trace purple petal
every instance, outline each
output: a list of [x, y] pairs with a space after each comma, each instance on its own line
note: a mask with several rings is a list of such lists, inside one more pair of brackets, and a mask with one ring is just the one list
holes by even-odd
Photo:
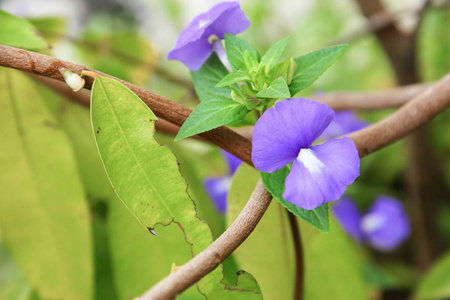
[[227, 197], [229, 189], [231, 185], [231, 176], [223, 176], [225, 177], [211, 178], [206, 178], [204, 181], [204, 186], [208, 194], [217, 210], [221, 214], [225, 214], [227, 206]]
[[211, 36], [212, 35], [216, 35], [219, 39], [224, 39], [225, 33], [233, 34], [237, 34], [246, 30], [250, 25], [250, 23], [245, 14], [240, 8], [239, 2], [223, 2], [215, 6], [217, 10], [220, 14], [216, 12], [214, 16], [211, 15], [211, 19], [215, 19], [205, 31], [205, 35]]
[[283, 100], [275, 104], [275, 107], [267, 110], [257, 122], [254, 129], [253, 140], [252, 160], [256, 168], [260, 171], [270, 173], [275, 171], [283, 167], [295, 159], [302, 148], [308, 148], [321, 134], [332, 120], [334, 115], [333, 111], [329, 106], [310, 100], [302, 98], [292, 98]]
[[283, 197], [288, 201], [307, 210], [313, 209], [326, 202], [339, 199], [345, 191], [347, 185], [350, 185], [359, 175], [359, 170], [360, 162], [357, 149], [351, 139], [344, 137], [344, 138], [330, 140], [321, 145], [314, 146], [309, 149], [302, 149], [297, 159], [293, 163], [291, 171], [286, 180], [285, 185], [286, 188]]
[[355, 113], [355, 112], [349, 110], [347, 111], [339, 111], [335, 113], [335, 117], [333, 120], [323, 133], [322, 138], [327, 139], [334, 138], [345, 135], [352, 132], [359, 130], [369, 125], [369, 123], [365, 121], [359, 119]]
[[360, 243], [362, 243], [364, 239], [363, 237], [363, 233], [361, 229], [361, 220], [362, 216], [361, 213], [356, 205], [350, 197], [342, 197], [332, 208], [333, 214], [345, 232]]
[[401, 244], [410, 234], [410, 227], [408, 218], [403, 209], [402, 203], [393, 198], [385, 196], [381, 196], [376, 198], [375, 202], [367, 213], [363, 216], [361, 224], [364, 234], [371, 245], [378, 249], [387, 251], [392, 250]]
[[236, 34], [241, 32], [248, 28], [250, 24], [244, 13], [240, 8], [239, 2], [223, 2], [214, 6], [208, 11], [199, 15], [184, 29], [180, 33], [173, 49], [169, 52], [168, 59], [174, 60], [178, 60], [185, 64], [191, 70], [196, 72], [212, 53], [212, 47], [208, 39], [214, 35], [223, 40], [225, 33]]
[[222, 150], [221, 151], [221, 152], [225, 159], [226, 160], [230, 175], [233, 175], [237, 169], [242, 163], [242, 162], [240, 159], [226, 151]]
[[207, 41], [209, 40], [201, 39], [189, 43], [178, 48], [175, 48], [168, 53], [168, 59], [173, 60], [177, 60], [181, 62], [187, 66], [191, 71], [195, 71], [199, 69], [206, 61], [209, 57], [213, 51], [212, 45]]

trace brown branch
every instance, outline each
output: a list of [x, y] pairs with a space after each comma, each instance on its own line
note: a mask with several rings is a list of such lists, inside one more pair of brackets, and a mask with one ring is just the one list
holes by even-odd
[[187, 263], [155, 285], [141, 297], [137, 298], [141, 300], [148, 299], [156, 300], [161, 299], [171, 299], [198, 281], [221, 264], [252, 232], [267, 209], [271, 201], [272, 197], [264, 187], [260, 179], [255, 189], [249, 200], [240, 214], [227, 230], [206, 249], [192, 259]]
[[[61, 68], [65, 68], [69, 69], [75, 73], [80, 74], [82, 70], [86, 70], [95, 72], [102, 76], [113, 78], [117, 80], [129, 88], [154, 112], [156, 116], [178, 126], [182, 125], [192, 111], [184, 106], [153, 93], [145, 89], [103, 73], [80, 65], [65, 61], [60, 60], [56, 58], [33, 52], [7, 46], [0, 45], [0, 66], [7, 67], [44, 76], [62, 81], [64, 80], [58, 70]], [[221, 127], [198, 135], [215, 144], [225, 150], [236, 156], [248, 164], [253, 166], [251, 158], [251, 142], [228, 128]], [[85, 88], [91, 89], [93, 81], [91, 78], [86, 78], [86, 84]]]
[[319, 94], [314, 96], [313, 100], [326, 104], [335, 110], [340, 110], [353, 109], [357, 110], [393, 108], [401, 106], [433, 85], [435, 83], [427, 83], [425, 84], [415, 84], [381, 91], [365, 92], [336, 92]]
[[394, 142], [404, 137], [420, 127], [433, 118], [441, 111], [447, 108], [450, 103], [450, 73], [434, 85], [417, 96], [388, 117], [374, 124], [363, 129], [348, 135], [355, 143], [361, 158]]

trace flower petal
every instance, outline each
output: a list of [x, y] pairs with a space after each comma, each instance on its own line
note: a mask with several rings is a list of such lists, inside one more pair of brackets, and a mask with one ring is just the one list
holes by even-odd
[[231, 185], [231, 176], [223, 176], [225, 177], [211, 178], [206, 178], [204, 181], [204, 186], [208, 194], [217, 210], [221, 214], [225, 214], [227, 206], [227, 197], [229, 189]]
[[212, 46], [209, 41], [209, 38], [214, 35], [224, 40], [224, 33], [236, 34], [241, 32], [248, 28], [250, 24], [244, 13], [240, 8], [239, 2], [222, 2], [214, 6], [208, 11], [197, 16], [191, 22], [185, 29], [183, 29], [178, 37], [174, 48], [169, 52], [168, 59], [174, 60], [178, 60], [183, 63], [192, 71], [197, 71], [208, 58], [212, 52]]
[[238, 167], [242, 164], [242, 161], [240, 159], [226, 151], [222, 150], [221, 151], [221, 152], [225, 159], [226, 160], [230, 176], [231, 175], [233, 175]]
[[343, 138], [330, 140], [321, 145], [314, 146], [310, 149], [302, 149], [297, 159], [293, 163], [291, 171], [286, 180], [285, 185], [286, 188], [283, 197], [288, 201], [307, 210], [313, 209], [326, 202], [339, 199], [345, 191], [347, 185], [351, 184], [359, 175], [359, 169], [360, 163], [358, 153], [352, 140], [346, 137]]
[[349, 110], [345, 111], [339, 111], [335, 113], [335, 117], [323, 133], [322, 138], [327, 139], [334, 138], [345, 135], [352, 132], [359, 130], [369, 125], [369, 123], [365, 121], [358, 118], [354, 111]]
[[364, 239], [363, 237], [363, 233], [361, 229], [361, 223], [362, 215], [357, 206], [350, 197], [343, 197], [339, 200], [338, 200], [334, 206], [332, 206], [332, 210], [333, 214], [345, 232], [360, 243], [362, 243]]
[[257, 122], [254, 129], [253, 138], [253, 142], [252, 159], [255, 166], [259, 171], [270, 173], [279, 169], [286, 165], [297, 157], [301, 148], [308, 148], [321, 134], [333, 119], [334, 113], [332, 109], [326, 105], [310, 100], [302, 98], [293, 98], [283, 100], [275, 104], [275, 107], [267, 110]]
[[209, 57], [213, 51], [212, 46], [207, 40], [201, 39], [186, 44], [179, 48], [175, 48], [168, 53], [168, 59], [173, 60], [177, 60], [181, 62], [187, 66], [191, 71], [195, 71], [199, 69], [206, 61]]
[[237, 34], [247, 29], [251, 25], [245, 14], [240, 8], [239, 2], [222, 2], [217, 5], [211, 9], [210, 14], [211, 18], [215, 21], [211, 23], [205, 31], [204, 36], [208, 37], [212, 35], [216, 35], [219, 39], [224, 39], [225, 33], [233, 34]]
[[379, 196], [375, 201], [371, 208], [364, 216], [361, 223], [364, 234], [371, 245], [378, 249], [387, 251], [392, 250], [401, 244], [410, 234], [410, 227], [408, 218], [404, 211], [401, 203], [397, 199], [385, 196]]

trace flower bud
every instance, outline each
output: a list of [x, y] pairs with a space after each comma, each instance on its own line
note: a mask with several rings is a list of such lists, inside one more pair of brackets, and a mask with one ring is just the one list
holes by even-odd
[[85, 80], [79, 76], [80, 75], [74, 73], [70, 70], [65, 68], [62, 68], [58, 70], [64, 78], [67, 84], [74, 92], [78, 92], [79, 91], [83, 88], [85, 84]]

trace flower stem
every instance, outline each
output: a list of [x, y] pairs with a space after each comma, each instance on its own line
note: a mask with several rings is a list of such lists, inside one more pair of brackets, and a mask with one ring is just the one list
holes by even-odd
[[227, 58], [226, 52], [220, 39], [215, 39], [212, 43], [213, 48], [216, 53], [223, 64], [227, 69], [230, 73], [232, 71], [231, 67]]

